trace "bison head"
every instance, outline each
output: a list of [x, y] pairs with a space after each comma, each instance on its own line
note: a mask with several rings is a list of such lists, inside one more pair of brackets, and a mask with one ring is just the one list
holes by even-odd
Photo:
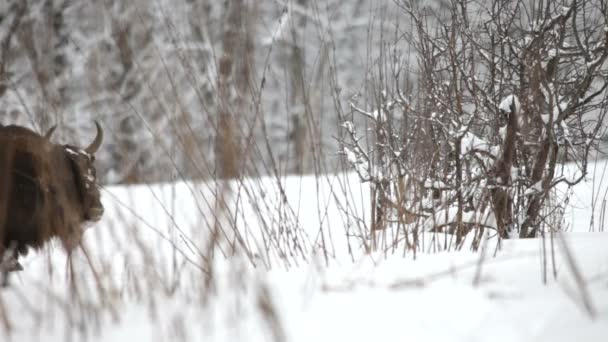
[[[75, 184], [78, 197], [82, 206], [82, 210], [81, 214], [84, 221], [94, 222], [100, 219], [104, 211], [100, 198], [100, 194], [97, 182], [96, 171], [94, 165], [95, 158], [94, 154], [99, 148], [103, 140], [103, 130], [97, 121], [95, 121], [97, 132], [96, 136], [91, 144], [87, 147], [83, 149], [72, 145], [63, 145], [62, 147], [70, 164], [70, 168]], [[54, 129], [54, 127], [44, 136], [49, 139]]]

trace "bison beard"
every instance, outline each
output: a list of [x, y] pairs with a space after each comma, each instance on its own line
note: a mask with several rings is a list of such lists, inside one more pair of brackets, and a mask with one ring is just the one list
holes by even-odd
[[8, 272], [22, 269], [18, 261], [18, 257], [27, 253], [29, 248], [39, 249], [52, 238], [58, 238], [68, 252], [78, 246], [83, 232], [83, 223], [98, 221], [103, 213], [94, 166], [94, 155], [103, 140], [103, 131], [96, 121], [97, 135], [93, 142], [85, 150], [73, 146], [53, 144], [50, 140], [54, 126], [44, 137], [26, 128], [17, 126], [0, 126], [0, 271], [2, 275], [2, 282], [6, 285]]

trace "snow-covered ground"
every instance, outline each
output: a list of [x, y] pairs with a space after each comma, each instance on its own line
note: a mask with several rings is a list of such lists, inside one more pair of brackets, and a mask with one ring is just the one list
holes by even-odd
[[[246, 180], [239, 186], [233, 183], [229, 210], [237, 213], [235, 222], [210, 214], [216, 187], [211, 184], [174, 184], [104, 189], [106, 212], [102, 221], [85, 233], [90, 265], [85, 255], [77, 252], [72, 260], [74, 282], [66, 276], [66, 257], [56, 245], [40, 253], [31, 253], [23, 262], [25, 270], [12, 279], [12, 286], [0, 291], [0, 329], [3, 341], [81, 341], [84, 335], [91, 341], [384, 341], [401, 340], [424, 341], [607, 341], [608, 330], [608, 234], [602, 232], [601, 212], [608, 180], [603, 178], [604, 162], [600, 162], [587, 182], [577, 186], [565, 214], [569, 232], [542, 240], [538, 239], [505, 241], [499, 250], [491, 239], [481, 251], [437, 251], [445, 236], [425, 234], [423, 250], [415, 256], [400, 249], [365, 253], [356, 238], [356, 225], [346, 211], [365, 217], [368, 190], [354, 174], [321, 177], [289, 177], [282, 182], [285, 196], [281, 194], [274, 179]], [[217, 220], [225, 228], [237, 226], [251, 253], [249, 259], [242, 250], [231, 254], [229, 241], [238, 240], [228, 231], [220, 243], [227, 258], [218, 249], [214, 262], [204, 263], [206, 238]], [[208, 282], [199, 267], [212, 274]], [[589, 232], [592, 211], [594, 216], [593, 232]]]

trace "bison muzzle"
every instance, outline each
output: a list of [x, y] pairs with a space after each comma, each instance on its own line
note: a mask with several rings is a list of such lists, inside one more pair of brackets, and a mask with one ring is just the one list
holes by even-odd
[[52, 238], [58, 238], [68, 253], [79, 245], [86, 223], [99, 221], [104, 211], [100, 198], [94, 165], [95, 155], [103, 140], [103, 131], [98, 122], [95, 122], [97, 133], [92, 143], [84, 149], [70, 145], [60, 145], [52, 143], [50, 139], [55, 128], [51, 128], [44, 136], [24, 127], [16, 126], [0, 126], [0, 268], [5, 281], [8, 272], [22, 269], [17, 257], [27, 253], [29, 248], [39, 249]]

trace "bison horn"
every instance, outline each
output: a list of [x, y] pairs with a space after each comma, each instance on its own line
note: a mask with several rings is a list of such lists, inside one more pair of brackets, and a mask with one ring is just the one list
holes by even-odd
[[44, 136], [45, 139], [49, 140], [57, 127], [57, 125], [52, 126], [49, 130], [48, 130]]
[[85, 150], [86, 152], [90, 154], [94, 154], [99, 148], [102, 142], [103, 138], [103, 131], [98, 121], [94, 121], [97, 131], [97, 132], [96, 136], [94, 140]]

